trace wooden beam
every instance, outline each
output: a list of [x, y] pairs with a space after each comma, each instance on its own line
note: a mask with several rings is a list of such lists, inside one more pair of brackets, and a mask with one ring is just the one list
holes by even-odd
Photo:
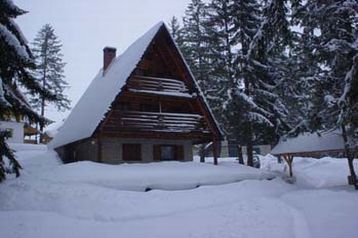
[[293, 177], [293, 172], [292, 168], [293, 160], [294, 156], [290, 154], [286, 154], [282, 156], [284, 157], [283, 158], [286, 162], [289, 168], [289, 176], [292, 177]]
[[214, 165], [218, 165], [218, 148], [219, 150], [218, 146], [218, 142], [215, 138], [213, 141], [213, 145], [212, 147], [213, 151], [213, 155]]

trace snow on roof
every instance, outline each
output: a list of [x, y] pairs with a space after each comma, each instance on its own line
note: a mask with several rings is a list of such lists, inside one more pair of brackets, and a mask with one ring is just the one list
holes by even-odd
[[64, 119], [60, 121], [58, 121], [55, 123], [53, 123], [46, 127], [45, 134], [47, 134], [49, 137], [54, 138], [63, 125], [65, 121], [65, 119]]
[[280, 154], [286, 154], [291, 153], [289, 154], [308, 152], [324, 151], [333, 150], [340, 150], [344, 149], [344, 142], [340, 132], [338, 131], [333, 131], [329, 132], [324, 132], [319, 135], [316, 133], [305, 133], [293, 138], [289, 138], [281, 139], [277, 145], [272, 149], [271, 154], [277, 155]]
[[101, 70], [93, 80], [79, 101], [73, 109], [71, 113], [53, 140], [49, 144], [49, 148], [56, 148], [66, 144], [86, 138], [91, 136], [102, 119], [117, 95], [120, 92], [126, 81], [141, 59], [146, 50], [158, 31], [164, 24], [163, 22], [159, 22], [130, 46], [129, 46], [125, 52], [114, 60], [107, 69], [105, 73]]

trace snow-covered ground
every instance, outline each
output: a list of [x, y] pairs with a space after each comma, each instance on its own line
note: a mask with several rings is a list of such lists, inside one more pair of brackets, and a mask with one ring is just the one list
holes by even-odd
[[176, 162], [142, 164], [108, 165], [84, 162], [62, 165], [53, 151], [48, 151], [43, 147], [18, 147], [17, 155], [24, 168], [21, 177], [17, 179], [10, 177], [0, 185], [0, 237], [129, 237], [278, 237], [295, 237], [299, 238], [314, 237], [356, 237], [358, 224], [357, 192], [346, 184], [347, 167], [346, 161], [327, 158], [320, 160], [297, 158], [294, 163], [294, 172], [297, 177], [297, 184], [288, 184], [279, 177], [271, 180], [272, 174], [281, 175], [285, 166], [276, 163], [275, 159], [268, 156], [261, 158], [263, 169], [259, 170], [239, 165], [232, 159], [222, 159], [218, 166], [193, 162], [180, 163]]

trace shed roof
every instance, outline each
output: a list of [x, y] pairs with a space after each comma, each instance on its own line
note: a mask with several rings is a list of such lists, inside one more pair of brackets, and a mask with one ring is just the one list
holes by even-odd
[[319, 134], [315, 133], [305, 133], [293, 138], [287, 138], [281, 139], [277, 145], [272, 149], [271, 154], [275, 155], [286, 154], [294, 154], [312, 152], [328, 151], [339, 150], [344, 150], [344, 142], [341, 133], [338, 131], [331, 131], [329, 132], [324, 132]]

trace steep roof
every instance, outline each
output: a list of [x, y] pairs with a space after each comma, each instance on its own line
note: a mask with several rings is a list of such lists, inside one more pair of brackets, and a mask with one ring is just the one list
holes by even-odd
[[331, 132], [325, 132], [320, 135], [316, 133], [305, 133], [293, 138], [289, 138], [281, 139], [277, 145], [272, 149], [271, 154], [275, 155], [284, 154], [295, 154], [309, 152], [329, 151], [336, 150], [344, 150], [344, 142], [341, 133], [338, 131], [333, 131]]
[[[101, 120], [103, 119], [111, 104], [114, 100], [141, 59], [152, 41], [163, 26], [168, 31], [164, 23], [160, 22], [153, 27], [126, 49], [124, 53], [116, 58], [109, 66], [104, 74], [103, 73], [102, 68], [93, 80], [68, 117], [54, 139], [50, 143], [48, 147], [55, 148], [83, 139], [90, 137], [96, 129]], [[220, 130], [218, 125], [213, 116], [208, 105], [205, 100], [202, 93], [200, 92], [202, 98], [208, 111], [209, 111], [216, 127]], [[200, 91], [198, 85], [193, 78], [196, 88]], [[192, 76], [188, 66], [187, 68]], [[183, 60], [185, 64], [184, 57]]]

